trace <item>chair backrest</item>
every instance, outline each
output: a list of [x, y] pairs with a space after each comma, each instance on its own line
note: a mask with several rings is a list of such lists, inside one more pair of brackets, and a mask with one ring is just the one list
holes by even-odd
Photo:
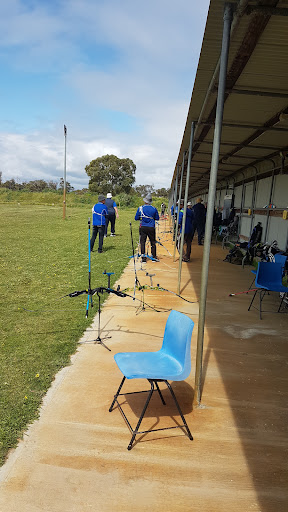
[[287, 258], [288, 257], [284, 255], [279, 253], [277, 253], [274, 255], [274, 259], [275, 263], [281, 263], [282, 267], [282, 274], [284, 274], [285, 268]]
[[273, 284], [282, 284], [282, 263], [264, 262], [259, 262], [256, 275], [255, 281], [255, 285], [259, 287], [265, 287], [269, 288]]
[[174, 380], [183, 380], [187, 378], [191, 371], [191, 339], [194, 323], [188, 316], [177, 311], [173, 310], [170, 313], [166, 323], [163, 340], [162, 351], [169, 355], [178, 361], [182, 368], [182, 372], [179, 372], [178, 377]]

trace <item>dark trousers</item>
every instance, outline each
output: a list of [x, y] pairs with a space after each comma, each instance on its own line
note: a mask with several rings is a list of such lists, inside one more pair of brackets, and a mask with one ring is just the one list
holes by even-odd
[[147, 237], [147, 235], [149, 239], [151, 244], [151, 249], [152, 257], [156, 259], [156, 245], [155, 232], [155, 228], [153, 227], [143, 227], [143, 226], [139, 228], [140, 239], [140, 243], [141, 255], [146, 254], [145, 251], [145, 246]]
[[184, 255], [183, 253], [183, 258], [186, 259], [190, 259], [191, 252], [192, 234], [193, 233], [187, 233], [189, 234], [184, 234], [184, 242], [186, 245], [186, 251]]
[[108, 214], [106, 217], [105, 231], [105, 235], [107, 235], [108, 227], [110, 221], [111, 224], [111, 234], [114, 234], [115, 232], [115, 225], [116, 215], [115, 213], [113, 214]]
[[198, 240], [198, 244], [202, 244], [202, 242], [205, 232], [205, 222], [196, 222], [198, 221], [194, 222], [194, 225], [192, 233], [192, 239], [193, 239], [195, 231], [196, 230], [197, 230]]
[[99, 233], [99, 241], [98, 250], [102, 252], [104, 234], [105, 230], [105, 225], [100, 225], [102, 226], [93, 226], [93, 230], [92, 237], [90, 241], [90, 249], [92, 252], [94, 245], [95, 241], [98, 233]]

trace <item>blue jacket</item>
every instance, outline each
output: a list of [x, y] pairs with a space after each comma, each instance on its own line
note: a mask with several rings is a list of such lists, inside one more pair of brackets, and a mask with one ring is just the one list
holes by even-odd
[[154, 206], [146, 204], [138, 208], [135, 216], [135, 220], [141, 220], [140, 225], [140, 226], [147, 227], [155, 227], [155, 220], [159, 220], [159, 214], [157, 210]]
[[[194, 214], [193, 209], [186, 208], [186, 213], [185, 230], [184, 234], [188, 234], [193, 232], [194, 228]], [[183, 215], [184, 213], [182, 208], [179, 213], [179, 225], [181, 226], [180, 231], [181, 233], [182, 231], [182, 225]]]
[[105, 225], [106, 219], [106, 215], [108, 215], [108, 210], [105, 204], [104, 204], [100, 202], [100, 203], [95, 204], [92, 209], [93, 217], [93, 226], [101, 226]]

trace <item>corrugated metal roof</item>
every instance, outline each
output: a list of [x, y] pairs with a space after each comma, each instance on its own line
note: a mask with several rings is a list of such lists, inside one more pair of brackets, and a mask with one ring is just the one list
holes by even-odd
[[[288, 16], [288, 0], [257, 0], [252, 2], [248, 0], [239, 0], [235, 3], [235, 10], [231, 33], [222, 134], [218, 172], [218, 183], [241, 174], [245, 170], [263, 160], [272, 156], [281, 159], [280, 152], [288, 149], [288, 116], [279, 117], [281, 113], [288, 114]], [[211, 0], [206, 25], [200, 57], [183, 137], [176, 164], [173, 179], [176, 174], [177, 166], [182, 164], [183, 152], [189, 150], [190, 130], [192, 121], [197, 122], [191, 162], [189, 196], [193, 196], [208, 189], [217, 96], [217, 81], [218, 77], [217, 66], [220, 55], [222, 38], [224, 0]], [[246, 12], [251, 6], [263, 9]], [[278, 8], [287, 9], [279, 14]], [[215, 80], [211, 83], [213, 76]]]

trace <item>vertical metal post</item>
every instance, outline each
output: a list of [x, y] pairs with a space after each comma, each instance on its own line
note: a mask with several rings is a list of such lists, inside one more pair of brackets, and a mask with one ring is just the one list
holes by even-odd
[[63, 219], [67, 218], [66, 217], [66, 147], [67, 129], [65, 124], [64, 127], [64, 179], [63, 198]]
[[274, 190], [275, 169], [275, 164], [273, 160], [274, 167], [272, 171], [271, 185], [269, 199], [267, 211], [266, 224], [264, 238], [264, 242], [268, 241], [266, 240], [268, 232], [269, 223], [270, 217], [270, 209], [269, 205], [272, 203]]
[[183, 158], [181, 172], [180, 185], [179, 189], [178, 204], [177, 214], [176, 218], [175, 231], [175, 239], [173, 257], [173, 261], [175, 261], [176, 248], [177, 242], [177, 235], [179, 219], [180, 207], [180, 202], [182, 193], [182, 189], [183, 179], [184, 169], [185, 157], [186, 151], [184, 151], [183, 154]]
[[221, 201], [222, 187], [222, 183], [220, 183], [219, 199], [218, 204], [218, 209], [222, 208], [221, 207]]
[[257, 183], [257, 177], [258, 171], [257, 167], [253, 165], [252, 167], [256, 170], [254, 178], [252, 196], [251, 217], [250, 230], [250, 238], [252, 233], [253, 227], [253, 223], [255, 215], [255, 205], [256, 201]]
[[245, 177], [243, 172], [242, 174], [242, 178], [243, 176], [242, 183], [241, 197], [240, 210], [239, 227], [239, 234], [241, 234], [242, 226], [243, 211], [244, 207], [245, 193], [245, 186], [244, 179]]
[[191, 125], [190, 141], [189, 146], [188, 161], [187, 165], [186, 178], [185, 194], [184, 201], [184, 206], [182, 222], [181, 240], [180, 245], [180, 252], [178, 272], [178, 286], [177, 293], [180, 294], [181, 277], [182, 267], [183, 248], [184, 242], [185, 226], [186, 220], [186, 216], [188, 197], [190, 177], [190, 168], [191, 164], [192, 150], [194, 140], [195, 124], [194, 120]]
[[218, 89], [217, 104], [215, 124], [211, 165], [208, 199], [203, 255], [200, 296], [198, 329], [196, 363], [195, 382], [195, 389], [194, 402], [199, 405], [201, 400], [202, 366], [204, 332], [206, 308], [209, 264], [211, 240], [213, 221], [214, 200], [216, 187], [219, 159], [223, 115], [227, 68], [229, 49], [231, 24], [233, 15], [232, 4], [225, 4], [221, 54]]
[[177, 197], [178, 186], [179, 170], [179, 165], [177, 165], [177, 170], [176, 177], [174, 194], [173, 203], [173, 215], [172, 220], [173, 226], [172, 224], [173, 238], [173, 242], [175, 239], [175, 232], [176, 234], [175, 227], [175, 213]]

